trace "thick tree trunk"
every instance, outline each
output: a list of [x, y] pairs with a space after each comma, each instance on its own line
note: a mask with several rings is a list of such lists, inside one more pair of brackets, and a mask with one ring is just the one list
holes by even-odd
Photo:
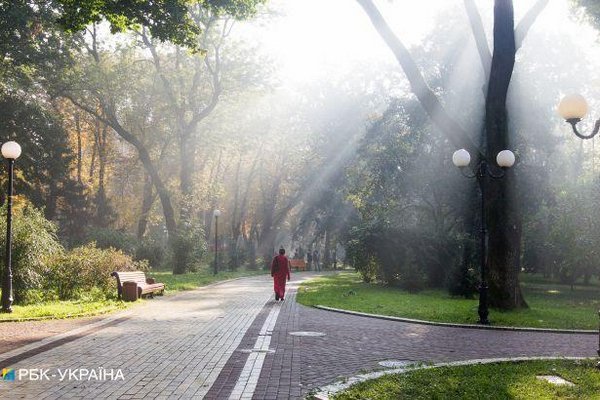
[[142, 240], [147, 228], [148, 219], [154, 200], [153, 189], [153, 185], [151, 177], [146, 173], [143, 191], [142, 207], [138, 223], [137, 236], [138, 240]]
[[[489, 300], [490, 306], [505, 309], [526, 307], [519, 283], [518, 274], [521, 234], [521, 216], [514, 200], [514, 191], [517, 186], [514, 175], [509, 169], [502, 180], [487, 179], [486, 210], [489, 235], [488, 249], [488, 268]], [[494, 10], [494, 49], [487, 95], [485, 123], [487, 143], [487, 159], [494, 164], [497, 153], [508, 148], [508, 118], [506, 104], [508, 90], [514, 67], [516, 50], [514, 31], [514, 16], [512, 0], [496, 0]]]

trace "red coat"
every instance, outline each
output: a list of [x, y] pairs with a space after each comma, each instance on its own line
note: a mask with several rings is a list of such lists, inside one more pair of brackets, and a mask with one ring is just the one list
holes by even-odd
[[274, 280], [274, 291], [280, 298], [284, 298], [285, 293], [286, 279], [290, 281], [290, 271], [289, 262], [288, 258], [284, 255], [279, 255], [273, 258], [271, 265], [271, 275]]

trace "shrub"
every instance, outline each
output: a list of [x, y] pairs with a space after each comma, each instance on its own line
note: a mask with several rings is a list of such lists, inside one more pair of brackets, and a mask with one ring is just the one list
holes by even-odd
[[99, 249], [93, 242], [62, 254], [54, 258], [50, 275], [47, 284], [47, 289], [56, 293], [60, 299], [73, 299], [96, 292], [99, 296], [114, 297], [116, 293], [116, 280], [109, 275], [114, 271], [148, 270], [148, 261], [134, 261], [131, 257], [116, 249]]
[[151, 238], [145, 238], [141, 242], [137, 248], [135, 256], [135, 260], [147, 260], [152, 268], [158, 268], [162, 266], [165, 261], [168, 250], [167, 246], [162, 241]]
[[[13, 291], [15, 303], [28, 303], [28, 293], [32, 294], [43, 287], [45, 278], [50, 270], [49, 261], [51, 257], [61, 254], [64, 250], [56, 235], [57, 227], [51, 222], [45, 219], [42, 211], [37, 209], [27, 200], [16, 196], [13, 207], [12, 232], [12, 248]], [[2, 235], [0, 242], [0, 254], [3, 272], [5, 269], [5, 262], [6, 236]], [[6, 232], [6, 204], [0, 208], [0, 232]], [[35, 300], [38, 296], [34, 296], [31, 300]]]
[[123, 252], [132, 256], [136, 254], [136, 250], [138, 246], [138, 241], [136, 237], [124, 231], [105, 228], [91, 228], [87, 231], [86, 238], [87, 243], [95, 242], [97, 247], [101, 249], [107, 249], [112, 248], [124, 251]]
[[183, 225], [179, 230], [177, 236], [172, 241], [172, 255], [174, 267], [173, 273], [177, 274], [181, 274], [195, 270], [200, 263], [204, 254], [206, 253], [207, 246], [205, 238], [204, 230], [199, 226]]

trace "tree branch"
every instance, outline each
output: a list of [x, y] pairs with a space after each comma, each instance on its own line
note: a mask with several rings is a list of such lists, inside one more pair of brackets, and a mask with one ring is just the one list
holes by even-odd
[[522, 19], [517, 26], [515, 30], [515, 44], [517, 51], [521, 47], [526, 36], [529, 30], [537, 18], [549, 3], [549, 0], [538, 0], [534, 6], [530, 9]]
[[485, 82], [488, 82], [490, 73], [492, 57], [479, 11], [476, 6], [474, 0], [464, 0], [465, 9], [467, 13], [477, 48], [481, 61], [485, 77]]
[[464, 129], [448, 114], [433, 91], [429, 88], [412, 57], [405, 46], [393, 32], [375, 5], [372, 0], [357, 0], [367, 14], [375, 28], [395, 56], [410, 83], [411, 89], [429, 116], [437, 127], [445, 134], [455, 147], [467, 149], [472, 155], [481, 155], [481, 152]]

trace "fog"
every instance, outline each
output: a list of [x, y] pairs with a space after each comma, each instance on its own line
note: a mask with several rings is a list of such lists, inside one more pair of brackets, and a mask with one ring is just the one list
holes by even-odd
[[[113, 35], [104, 23], [60, 43], [72, 56], [65, 71], [46, 71], [30, 88], [14, 90], [29, 102], [40, 98], [64, 126], [68, 167], [61, 188], [74, 187], [72, 194], [60, 194], [48, 183], [30, 184], [24, 179], [19, 184], [31, 191], [34, 205], [43, 207], [50, 197], [54, 203], [45, 216], [60, 223], [59, 236], [70, 247], [101, 236], [98, 232], [118, 231], [151, 248], [163, 249], [173, 237], [184, 238], [180, 246], [194, 256], [182, 258], [180, 273], [207, 259], [214, 246], [214, 210], [221, 210], [219, 237], [223, 268], [261, 268], [281, 245], [293, 253], [319, 250], [328, 266], [335, 250], [340, 261], [388, 284], [420, 288], [449, 286], [464, 271], [474, 277], [478, 261], [479, 197], [475, 181], [464, 178], [450, 159], [459, 147], [475, 149], [495, 163], [485, 138], [487, 77], [465, 5], [476, 5], [489, 48], [493, 50], [493, 8], [489, 1], [436, 0], [376, 2], [378, 9], [415, 64], [437, 106], [425, 105], [423, 96], [357, 0], [273, 0], [260, 7], [255, 17], [240, 21], [193, 7], [194, 21], [203, 32], [199, 38], [200, 53], [152, 37], [144, 27]], [[593, 208], [598, 190], [596, 140], [580, 141], [554, 110], [563, 95], [577, 91], [587, 98], [592, 112], [579, 126], [589, 132], [600, 100], [598, 27], [585, 11], [567, 0], [521, 0], [514, 3], [516, 27], [535, 5], [543, 5], [518, 49], [507, 100], [508, 146], [518, 160], [505, 179], [512, 195], [505, 198], [518, 213], [519, 246], [513, 267], [519, 271], [543, 274], [571, 284], [598, 276], [600, 236], [596, 234], [600, 216]], [[452, 132], [439, 121], [446, 118], [466, 133]]]

